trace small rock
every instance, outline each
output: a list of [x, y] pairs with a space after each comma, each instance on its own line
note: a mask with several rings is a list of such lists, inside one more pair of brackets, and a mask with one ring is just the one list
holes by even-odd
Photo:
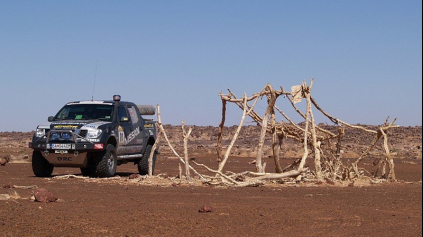
[[35, 201], [38, 202], [47, 203], [52, 202], [56, 202], [58, 199], [53, 194], [49, 192], [45, 189], [41, 188], [36, 188], [34, 192]]
[[129, 177], [129, 179], [136, 179], [140, 176], [137, 174], [131, 174]]
[[8, 160], [4, 158], [0, 158], [0, 164], [1, 166], [5, 166], [6, 164], [7, 162], [8, 164]]
[[203, 205], [199, 210], [200, 213], [206, 213], [213, 212], [213, 208], [211, 206], [207, 205]]

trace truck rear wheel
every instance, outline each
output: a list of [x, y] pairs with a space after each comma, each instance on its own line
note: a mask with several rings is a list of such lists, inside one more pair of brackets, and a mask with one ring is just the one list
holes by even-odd
[[33, 173], [38, 177], [50, 177], [54, 169], [54, 166], [49, 163], [42, 155], [40, 151], [33, 151], [32, 158], [32, 165]]
[[100, 153], [99, 154], [99, 162], [96, 167], [96, 172], [97, 176], [102, 177], [113, 177], [116, 173], [117, 163], [117, 159], [115, 147], [113, 145], [109, 144], [106, 149], [106, 150]]
[[146, 149], [142, 158], [139, 160], [138, 165], [138, 170], [140, 175], [148, 175], [149, 167], [149, 159], [151, 152], [154, 152], [153, 159], [153, 172], [154, 174], [155, 164], [157, 156], [155, 151], [152, 151], [152, 145], [147, 145]]

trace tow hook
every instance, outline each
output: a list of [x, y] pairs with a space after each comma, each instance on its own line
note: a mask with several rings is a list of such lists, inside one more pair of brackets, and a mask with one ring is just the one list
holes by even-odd
[[76, 157], [79, 155], [79, 151], [75, 151], [74, 154], [75, 158]]

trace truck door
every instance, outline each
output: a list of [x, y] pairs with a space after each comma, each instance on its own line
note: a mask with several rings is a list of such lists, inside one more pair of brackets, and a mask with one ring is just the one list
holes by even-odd
[[125, 154], [129, 153], [127, 138], [131, 133], [133, 129], [132, 130], [132, 125], [126, 109], [123, 105], [118, 107], [118, 114], [119, 128], [118, 126], [119, 139], [118, 143], [119, 143], [117, 154], [118, 152], [118, 155]]
[[143, 126], [141, 126], [143, 122], [142, 118], [141, 118], [136, 106], [132, 105], [128, 105], [127, 107], [129, 115], [132, 125], [132, 131], [128, 138], [128, 142], [131, 147], [131, 153], [135, 154], [136, 152], [137, 154], [141, 153], [144, 142], [144, 136], [145, 130]]

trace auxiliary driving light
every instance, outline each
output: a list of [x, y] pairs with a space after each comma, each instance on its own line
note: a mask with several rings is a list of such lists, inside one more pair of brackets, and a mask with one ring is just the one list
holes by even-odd
[[113, 98], [114, 101], [120, 101], [121, 100], [121, 96], [119, 95], [114, 95]]

